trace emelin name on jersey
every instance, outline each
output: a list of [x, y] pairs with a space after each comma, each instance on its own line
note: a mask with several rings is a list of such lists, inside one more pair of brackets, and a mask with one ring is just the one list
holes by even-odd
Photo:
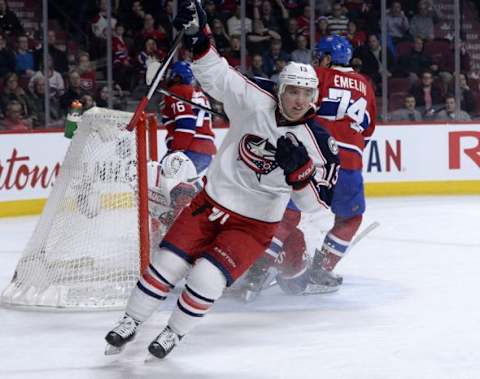
[[365, 97], [367, 93], [367, 89], [366, 84], [362, 82], [352, 78], [346, 77], [339, 75], [335, 75], [334, 78], [334, 85], [337, 87], [356, 90], [360, 92], [361, 92]]

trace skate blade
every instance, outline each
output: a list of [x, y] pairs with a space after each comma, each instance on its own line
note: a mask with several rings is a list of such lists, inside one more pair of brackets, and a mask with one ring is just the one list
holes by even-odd
[[125, 347], [126, 346], [118, 347], [114, 346], [107, 343], [104, 354], [107, 356], [114, 355], [121, 353]]
[[314, 284], [308, 284], [306, 288], [303, 293], [303, 295], [307, 295], [324, 294], [331, 293], [335, 292], [339, 290], [340, 286], [330, 286]]
[[144, 363], [147, 364], [154, 364], [161, 361], [161, 359], [157, 357], [150, 353], [147, 353], [147, 355], [144, 360]]

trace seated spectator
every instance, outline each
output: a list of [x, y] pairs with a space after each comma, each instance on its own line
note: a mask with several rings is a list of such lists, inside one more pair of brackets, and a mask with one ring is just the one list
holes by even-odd
[[269, 79], [278, 84], [279, 76], [280, 73], [286, 65], [288, 61], [281, 57], [279, 57], [275, 62], [275, 68], [273, 73]]
[[4, 34], [0, 32], [0, 79], [2, 79], [7, 73], [15, 71], [15, 66], [16, 64], [14, 51], [7, 47], [7, 42]]
[[0, 30], [4, 35], [9, 37], [12, 36], [17, 36], [24, 33], [24, 29], [15, 13], [9, 9], [8, 5], [6, 0], [0, 0]]
[[214, 38], [215, 46], [220, 55], [224, 55], [230, 48], [230, 38], [226, 31], [224, 26], [222, 22], [218, 19], [212, 19], [212, 37]]
[[436, 115], [435, 119], [439, 121], [471, 121], [470, 115], [466, 112], [460, 109], [457, 115], [456, 103], [454, 95], [447, 95], [445, 101], [445, 108], [439, 111]]
[[302, 14], [296, 18], [298, 26], [298, 32], [300, 33], [307, 34], [309, 33], [310, 19], [311, 12], [311, 8], [308, 4], [304, 6]]
[[404, 103], [404, 108], [398, 109], [391, 113], [389, 119], [392, 121], [421, 121], [422, 117], [421, 113], [415, 108], [416, 104], [415, 97], [411, 95], [406, 95]]
[[[241, 4], [237, 3], [234, 15], [227, 20], [227, 25], [228, 33], [230, 36], [235, 35], [240, 35], [241, 33], [241, 28], [240, 9], [240, 5]], [[249, 17], [245, 17], [245, 29], [247, 33], [251, 32], [252, 30], [252, 21]]]
[[[377, 36], [374, 33], [368, 36], [368, 43], [355, 49], [353, 56], [361, 59], [362, 63], [362, 72], [371, 78], [377, 90], [377, 95], [381, 95], [381, 87], [382, 77], [380, 72], [382, 56], [382, 48]], [[387, 69], [390, 70], [390, 68], [394, 66], [394, 58], [390, 51], [387, 48]], [[389, 70], [386, 75], [390, 76]]]
[[247, 35], [248, 50], [251, 55], [256, 54], [261, 54], [269, 48], [270, 44], [273, 39], [281, 39], [280, 35], [274, 31], [264, 27], [263, 22], [259, 19], [253, 20], [253, 31]]
[[[230, 38], [230, 51], [225, 54], [225, 57], [230, 66], [231, 66], [238, 69], [239, 68], [241, 64], [241, 60], [240, 47], [241, 47], [240, 40], [240, 36], [238, 35], [231, 35]], [[250, 66], [251, 60], [251, 56], [247, 54], [246, 59], [246, 67]]]
[[282, 50], [282, 44], [281, 40], [273, 40], [269, 49], [269, 50], [262, 55], [263, 61], [263, 70], [269, 77], [274, 73], [276, 65], [276, 60], [281, 59], [286, 62], [290, 61], [290, 56], [286, 52]]
[[45, 95], [45, 81], [43, 77], [34, 77], [33, 82], [32, 90], [30, 90], [28, 95], [32, 110], [32, 115], [31, 119], [33, 128], [36, 129], [50, 127], [62, 127], [63, 125], [62, 115], [60, 109], [59, 100], [55, 97], [51, 98], [49, 103], [50, 111], [50, 121], [49, 125], [45, 125], [45, 103], [44, 99]]
[[429, 71], [424, 71], [421, 76], [421, 80], [419, 84], [414, 85], [410, 90], [410, 94], [415, 97], [416, 104], [423, 113], [423, 117], [431, 117], [435, 111], [436, 108], [443, 103], [443, 98], [441, 94], [441, 90], [438, 86], [433, 83], [433, 74]]
[[[117, 83], [113, 90], [113, 109], [124, 110], [126, 109], [126, 99], [121, 87]], [[102, 84], [98, 89], [94, 98], [95, 103], [97, 107], [108, 108], [108, 101], [109, 97], [108, 86]]]
[[90, 60], [90, 55], [86, 52], [79, 52], [77, 58], [77, 65], [76, 69], [80, 74], [80, 85], [84, 91], [94, 91], [96, 86], [96, 71], [93, 65]]
[[[54, 30], [49, 30], [47, 35], [48, 41], [48, 54], [52, 57], [53, 61], [53, 66], [62, 74], [68, 72], [68, 67], [67, 54], [64, 50], [57, 47], [57, 43], [56, 34]], [[43, 60], [43, 45], [34, 51], [34, 66], [35, 70], [39, 70], [40, 64]]]
[[31, 130], [31, 124], [30, 120], [24, 117], [22, 110], [22, 106], [19, 102], [15, 100], [10, 100], [6, 106], [5, 115], [5, 119], [1, 121], [0, 126], [5, 130], [9, 130], [22, 131]]
[[408, 19], [404, 13], [400, 1], [394, 1], [388, 11], [386, 16], [387, 32], [393, 40], [395, 44], [400, 41], [404, 40], [407, 36], [409, 28], [409, 23]]
[[394, 71], [394, 76], [404, 77], [408, 76], [411, 83], [416, 83], [421, 75], [421, 73], [427, 70], [431, 70], [435, 67], [432, 67], [433, 63], [431, 58], [424, 52], [424, 41], [419, 37], [414, 38], [414, 43], [411, 52], [408, 54], [400, 57]]
[[[461, 73], [460, 76], [460, 94], [461, 102], [460, 104], [462, 109], [469, 113], [473, 112], [475, 109], [475, 97], [474, 93], [470, 88], [468, 84], [468, 79], [465, 74]], [[455, 84], [453, 80], [450, 85], [450, 93], [454, 93]]]
[[175, 3], [173, 0], [166, 0], [164, 4], [163, 12], [157, 15], [158, 23], [159, 27], [163, 28], [167, 35], [168, 40], [172, 40], [173, 31], [172, 26], [172, 22], [174, 18], [176, 1]]
[[81, 87], [81, 80], [80, 73], [76, 70], [71, 70], [68, 75], [68, 87], [65, 93], [60, 99], [60, 105], [62, 113], [66, 115], [73, 101], [76, 100], [80, 101], [81, 97], [87, 92]]
[[414, 38], [419, 37], [425, 40], [433, 40], [435, 37], [434, 30], [434, 26], [439, 20], [439, 14], [429, 1], [425, 0], [419, 0], [417, 7], [417, 12], [410, 21], [410, 33]]
[[[91, 22], [91, 30], [94, 36], [99, 39], [106, 40], [107, 36], [108, 19], [107, 14], [107, 8], [108, 0], [99, 0], [98, 3], [99, 9], [97, 14], [93, 18]], [[111, 21], [111, 26], [113, 30], [117, 21], [115, 17], [112, 16]]]
[[315, 12], [320, 15], [323, 16], [330, 13], [331, 11], [331, 5], [332, 5], [330, 0], [316, 0], [315, 3]]
[[132, 87], [133, 87], [134, 71], [128, 47], [123, 37], [124, 36], [125, 28], [123, 24], [117, 23], [112, 41], [113, 67], [113, 80], [117, 83], [125, 90], [131, 91]]
[[[48, 62], [49, 66], [48, 70], [49, 74], [49, 90], [50, 90], [49, 94], [51, 98], [56, 97], [58, 98], [63, 95], [65, 89], [65, 85], [64, 80], [62, 76], [59, 72], [54, 69], [53, 62], [52, 58], [49, 55]], [[35, 80], [39, 78], [44, 79], [43, 64], [44, 63], [40, 64], [39, 70], [33, 75], [28, 84], [28, 87], [31, 93], [34, 88], [34, 84]]]
[[84, 94], [81, 98], [80, 101], [82, 104], [82, 108], [83, 112], [84, 112], [96, 106], [95, 102], [92, 95], [87, 93], [88, 94]]
[[248, 76], [253, 77], [259, 77], [269, 79], [268, 75], [264, 72], [262, 67], [263, 65], [263, 60], [261, 55], [259, 54], [255, 54], [252, 56], [252, 60], [250, 69], [247, 74]]
[[16, 64], [15, 65], [15, 70], [17, 74], [21, 76], [29, 79], [35, 73], [34, 68], [34, 60], [33, 55], [29, 48], [28, 41], [28, 37], [25, 35], [20, 35], [17, 39], [17, 49], [15, 55]]
[[288, 12], [281, 0], [275, 0], [277, 7], [281, 12], [280, 14], [275, 10], [273, 9], [272, 4], [269, 0], [254, 0], [253, 15], [254, 19], [260, 19], [263, 23], [266, 28], [274, 31], [280, 33], [283, 20], [287, 20], [289, 16]]
[[345, 36], [350, 42], [353, 48], [355, 48], [361, 46], [365, 44], [367, 38], [365, 33], [362, 31], [358, 30], [358, 28], [356, 22], [352, 20], [350, 20], [347, 25], [347, 33]]
[[154, 17], [150, 14], [146, 14], [144, 20], [144, 26], [137, 39], [136, 40], [136, 45], [140, 46], [146, 39], [150, 38], [156, 40], [157, 48], [166, 51], [168, 50], [168, 40], [166, 32], [161, 25], [157, 30], [155, 25], [155, 21]]
[[130, 37], [137, 35], [144, 27], [144, 23], [145, 13], [141, 1], [132, 1], [130, 10], [126, 8], [121, 14], [120, 20], [124, 25], [128, 25], [128, 30], [131, 31]]
[[310, 50], [311, 49], [307, 49], [308, 43], [306, 36], [302, 35], [298, 35], [300, 36], [297, 36], [297, 49], [294, 50], [291, 54], [291, 60], [295, 62], [297, 62], [305, 64], [310, 64], [312, 56]]
[[162, 51], [158, 49], [156, 40], [152, 38], [147, 38], [144, 43], [144, 49], [138, 54], [137, 58], [137, 62], [140, 66], [140, 71], [139, 75], [143, 77], [147, 69], [147, 65], [148, 65], [150, 61], [161, 61], [164, 55]]
[[5, 113], [7, 106], [11, 101], [15, 100], [21, 105], [22, 115], [23, 118], [29, 118], [31, 114], [31, 108], [28, 99], [24, 90], [19, 84], [19, 80], [17, 74], [13, 73], [8, 73], [4, 79], [4, 87], [2, 92], [0, 96], [0, 102], [3, 113]]
[[327, 18], [328, 28], [329, 34], [346, 35], [347, 33], [347, 26], [349, 19], [345, 15], [345, 11], [342, 5], [337, 2], [332, 5], [332, 13]]
[[213, 24], [214, 20], [218, 19], [222, 24], [226, 21], [217, 9], [215, 2], [216, 1], [210, 0], [206, 0], [204, 4], [204, 8], [209, 26], [213, 29]]

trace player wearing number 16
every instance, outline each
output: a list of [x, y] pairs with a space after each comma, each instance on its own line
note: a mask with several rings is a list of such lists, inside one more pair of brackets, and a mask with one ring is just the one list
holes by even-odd
[[183, 45], [193, 50], [192, 71], [205, 92], [222, 103], [230, 121], [230, 127], [219, 150], [208, 169], [205, 187], [179, 215], [160, 244], [160, 250], [152, 256], [150, 266], [141, 276], [129, 299], [124, 317], [106, 336], [108, 352], [121, 349], [134, 338], [140, 325], [151, 316], [179, 281], [186, 277], [186, 287], [181, 293], [166, 326], [147, 348], [156, 358], [164, 358], [198, 323], [221, 296], [224, 289], [241, 276], [266, 250], [291, 197], [302, 211], [313, 211], [330, 205], [337, 176], [339, 162], [334, 139], [317, 124], [314, 104], [317, 99], [318, 79], [312, 66], [292, 62], [280, 73], [278, 90], [273, 94], [261, 88], [228, 65], [227, 61], [220, 57], [210, 42], [206, 25], [206, 15], [199, 3], [179, 0], [177, 15], [172, 24], [179, 30], [185, 30]]
[[321, 249], [316, 250], [311, 269], [310, 276], [313, 284], [308, 292], [315, 292], [314, 288], [317, 284], [320, 292], [328, 292], [328, 286], [334, 291], [341, 283], [341, 278], [332, 273], [333, 268], [344, 255], [354, 235], [360, 226], [365, 208], [364, 188], [362, 174], [362, 154], [365, 146], [375, 129], [376, 107], [374, 91], [367, 78], [353, 70], [349, 65], [352, 55], [351, 45], [345, 37], [333, 35], [321, 39], [315, 48], [315, 58], [319, 61], [316, 70], [319, 81], [319, 105], [317, 113], [322, 119], [321, 123], [332, 135], [337, 141], [341, 166], [331, 208], [335, 216], [335, 222], [333, 228], [328, 232]]

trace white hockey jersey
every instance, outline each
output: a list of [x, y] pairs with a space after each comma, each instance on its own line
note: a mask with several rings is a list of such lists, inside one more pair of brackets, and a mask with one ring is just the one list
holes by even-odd
[[[218, 55], [214, 48], [210, 47], [207, 53], [192, 63], [193, 73], [204, 91], [224, 105], [224, 109], [230, 120], [230, 127], [218, 152], [208, 169], [207, 176], [206, 192], [219, 205], [240, 215], [268, 222], [280, 222], [290, 197], [301, 211], [314, 211], [322, 207], [329, 208], [339, 168], [338, 149], [334, 139], [311, 118], [297, 125], [279, 126], [276, 115], [277, 102], [274, 96], [243, 76], [229, 65], [226, 60]], [[277, 139], [288, 132], [293, 133], [305, 146], [316, 167], [316, 173], [307, 186], [300, 190], [294, 190], [286, 182], [283, 170], [275, 160], [275, 148]]]

